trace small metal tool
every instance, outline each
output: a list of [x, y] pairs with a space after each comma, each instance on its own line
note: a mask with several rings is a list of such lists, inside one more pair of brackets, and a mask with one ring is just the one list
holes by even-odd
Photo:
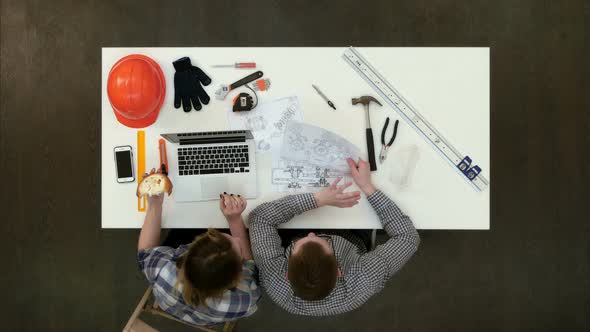
[[254, 62], [239, 62], [234, 64], [233, 64], [213, 65], [212, 67], [220, 68], [224, 67], [237, 68], [241, 68], [245, 69], [252, 68], [256, 68], [256, 63]]
[[263, 76], [263, 71], [257, 71], [229, 85], [221, 85], [215, 93], [216, 98], [219, 100], [224, 100], [230, 91], [247, 84], [258, 79]]
[[399, 120], [396, 120], [394, 125], [393, 128], [393, 134], [390, 140], [386, 145], [385, 140], [385, 136], [390, 119], [387, 117], [386, 121], [382, 130], [381, 136], [381, 140], [382, 146], [379, 158], [381, 164], [385, 161], [387, 155], [388, 149], [391, 146], [395, 139], [397, 134], [397, 130], [399, 122]]
[[248, 86], [252, 88], [253, 90], [258, 91], [264, 91], [268, 90], [271, 84], [270, 79], [260, 79], [256, 81], [249, 84]]
[[232, 108], [233, 112], [237, 112], [250, 111], [256, 106], [253, 101], [253, 97], [247, 93], [242, 92], [234, 99]]
[[332, 102], [325, 96], [317, 86], [312, 84], [312, 86], [317, 92], [328, 104], [331, 107], [335, 110], [336, 110], [336, 108]]

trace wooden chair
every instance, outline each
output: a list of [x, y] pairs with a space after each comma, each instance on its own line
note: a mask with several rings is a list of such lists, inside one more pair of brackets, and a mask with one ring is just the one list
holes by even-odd
[[160, 331], [147, 324], [139, 318], [140, 314], [143, 312], [164, 317], [178, 322], [191, 327], [197, 330], [211, 332], [217, 332], [221, 331], [226, 332], [231, 332], [236, 324], [236, 321], [231, 321], [227, 322], [223, 325], [219, 324], [221, 330], [217, 330], [212, 328], [201, 326], [192, 325], [176, 318], [161, 310], [152, 295], [152, 285], [146, 291], [141, 299], [123, 330], [123, 332], [158, 332]]

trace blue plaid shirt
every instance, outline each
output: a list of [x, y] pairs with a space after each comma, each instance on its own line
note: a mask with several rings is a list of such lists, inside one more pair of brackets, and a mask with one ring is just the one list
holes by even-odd
[[237, 287], [226, 290], [220, 298], [210, 298], [206, 300], [206, 305], [191, 306], [186, 303], [182, 295], [182, 284], [177, 285], [177, 277], [176, 260], [189, 249], [187, 245], [182, 245], [176, 249], [169, 247], [156, 247], [139, 251], [137, 256], [140, 269], [147, 279], [153, 286], [153, 293], [160, 308], [171, 315], [188, 323], [201, 326], [210, 325], [233, 320], [253, 314], [257, 309], [257, 303], [261, 296], [261, 292], [256, 280], [257, 267], [252, 259], [243, 263], [242, 277]]

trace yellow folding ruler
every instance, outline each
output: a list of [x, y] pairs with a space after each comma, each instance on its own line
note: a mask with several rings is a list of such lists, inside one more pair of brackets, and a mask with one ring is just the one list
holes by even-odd
[[[137, 175], [138, 183], [140, 183], [143, 178], [143, 174], [145, 173], [145, 132], [142, 130], [138, 130], [137, 133], [137, 168], [138, 166]], [[147, 201], [146, 203], [146, 198], [147, 197], [143, 196], [138, 198], [138, 211], [143, 213], [146, 209]]]

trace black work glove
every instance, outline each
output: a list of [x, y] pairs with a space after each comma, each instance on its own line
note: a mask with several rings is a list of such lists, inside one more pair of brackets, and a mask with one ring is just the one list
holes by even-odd
[[207, 86], [211, 83], [211, 79], [199, 68], [192, 65], [188, 57], [183, 57], [173, 62], [174, 67], [176, 71], [174, 77], [175, 96], [174, 101], [174, 107], [178, 109], [182, 105], [185, 112], [191, 112], [191, 101], [194, 108], [198, 111], [202, 109], [201, 103], [207, 105], [211, 100], [201, 85]]

